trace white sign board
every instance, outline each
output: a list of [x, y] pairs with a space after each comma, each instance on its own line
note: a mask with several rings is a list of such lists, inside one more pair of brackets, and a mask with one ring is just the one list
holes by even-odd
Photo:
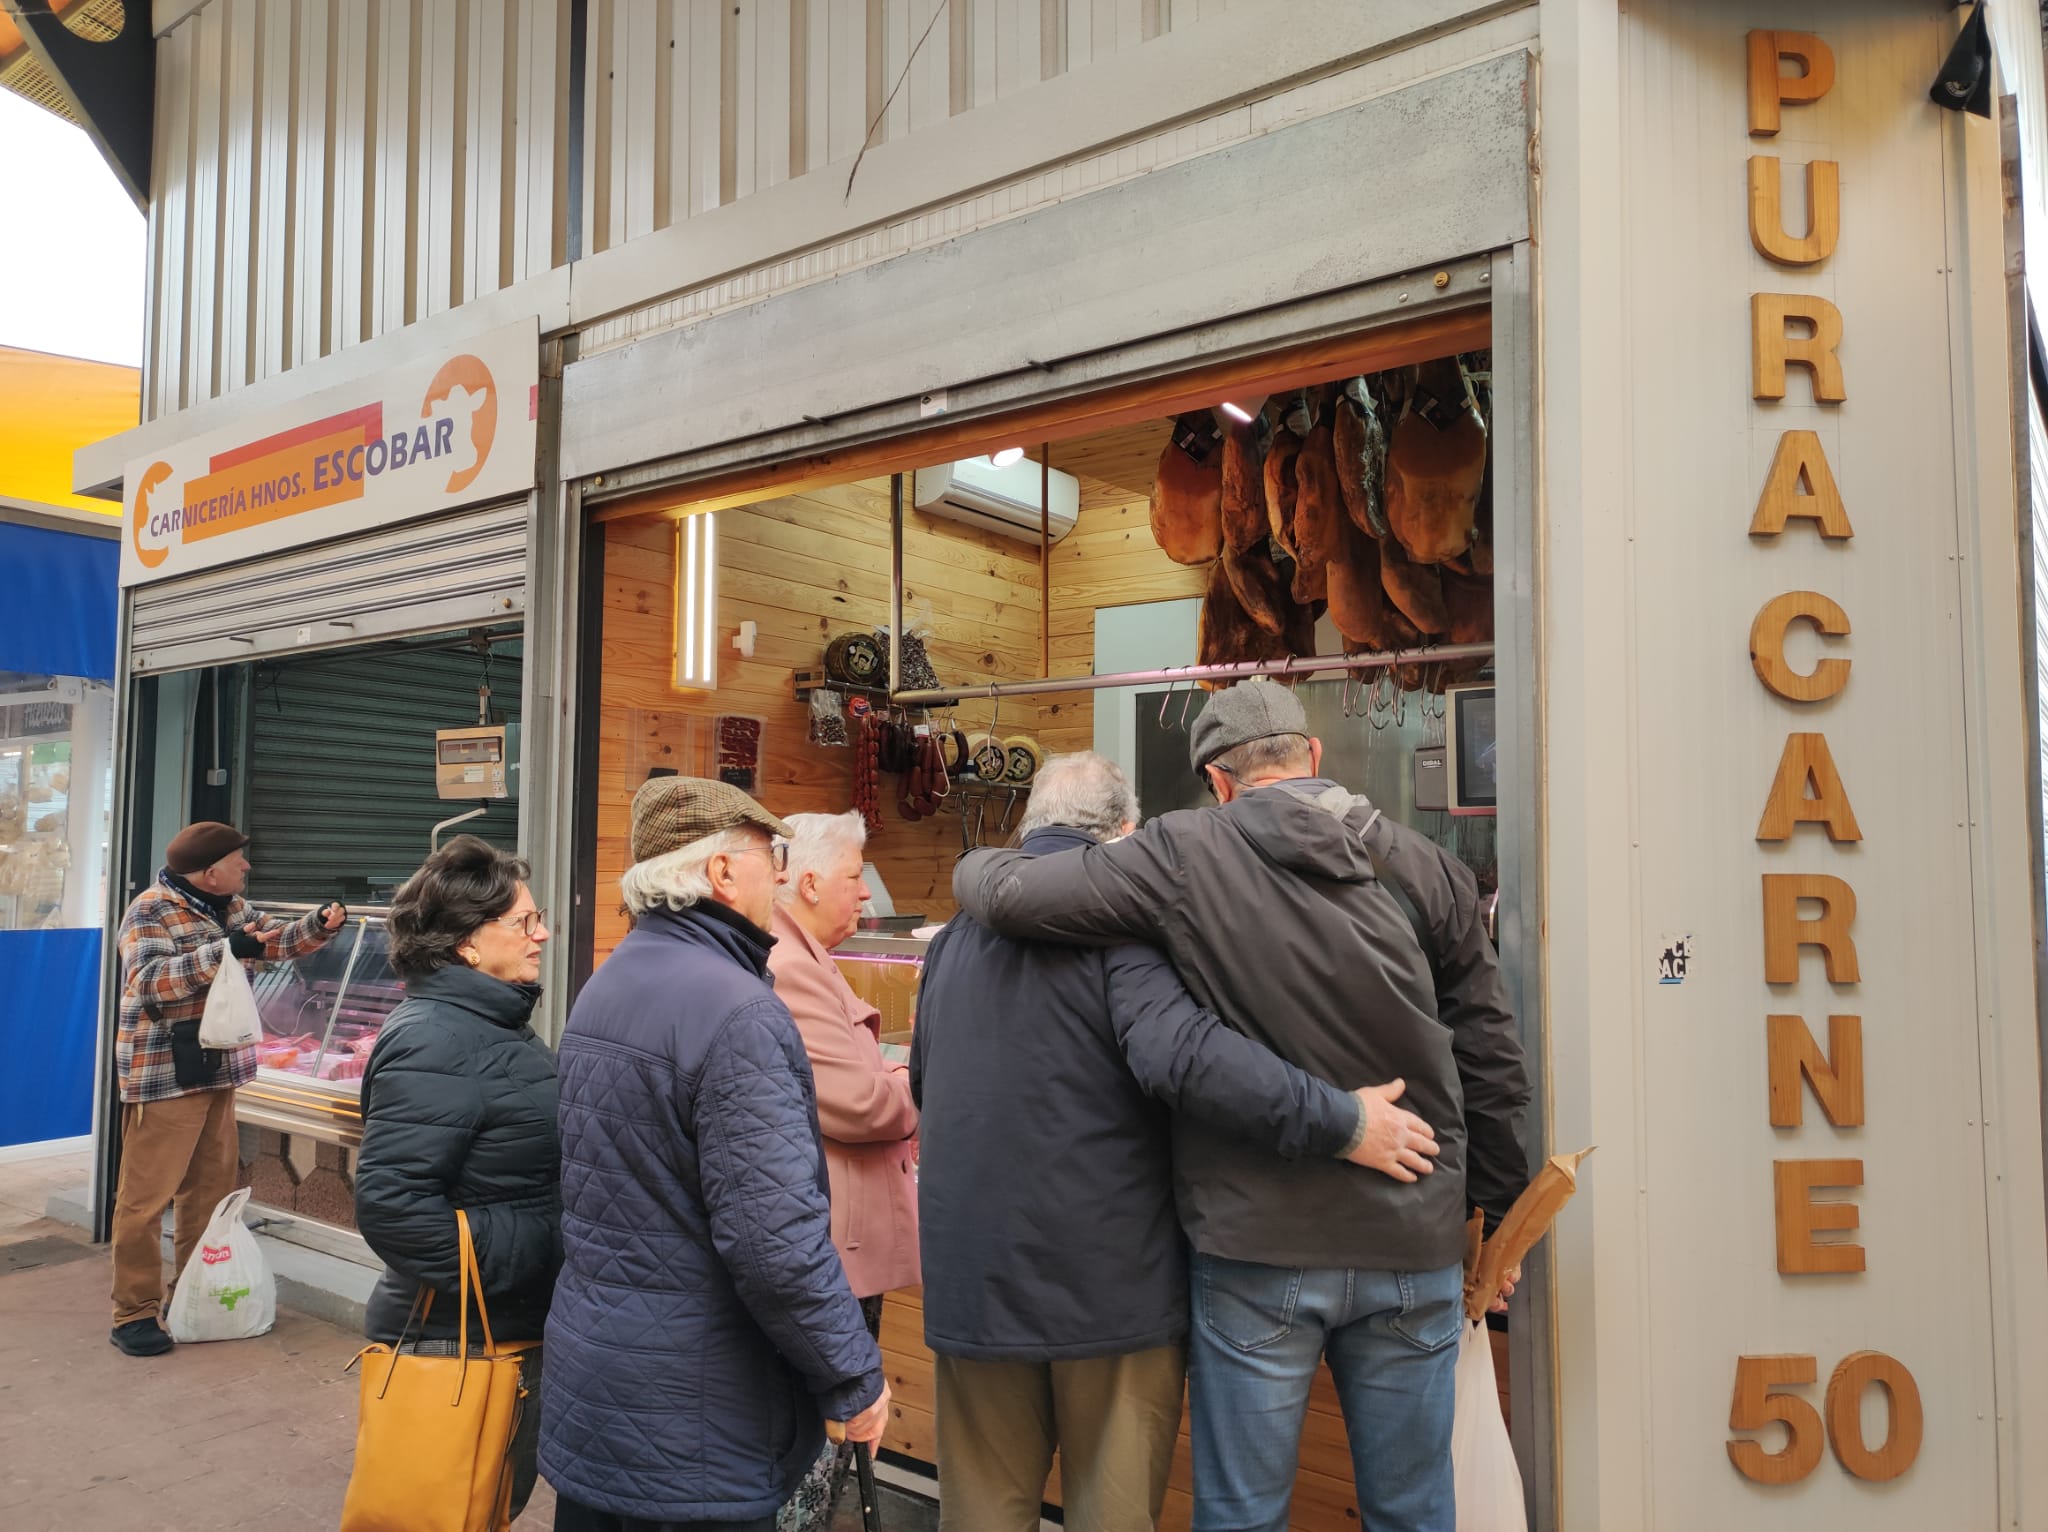
[[125, 475], [121, 584], [128, 587], [528, 491], [534, 483], [537, 439], [538, 321], [529, 318], [397, 368], [275, 407], [129, 463]]

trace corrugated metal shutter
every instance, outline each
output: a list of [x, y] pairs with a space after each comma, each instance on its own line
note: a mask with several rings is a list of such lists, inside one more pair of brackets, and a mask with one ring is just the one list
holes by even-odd
[[135, 597], [132, 651], [137, 674], [232, 662], [521, 618], [525, 607], [527, 500], [521, 499], [406, 524], [139, 588]]
[[[478, 804], [439, 798], [435, 785], [434, 731], [475, 724], [481, 657], [461, 650], [384, 650], [290, 657], [258, 668], [250, 702], [249, 809], [252, 896], [303, 902], [341, 897], [355, 903], [387, 900], [391, 889], [427, 857], [432, 826]], [[494, 720], [519, 721], [522, 644], [497, 644], [490, 674]], [[518, 808], [515, 800], [491, 802], [486, 814], [448, 833], [475, 833], [510, 851], [518, 845]]]

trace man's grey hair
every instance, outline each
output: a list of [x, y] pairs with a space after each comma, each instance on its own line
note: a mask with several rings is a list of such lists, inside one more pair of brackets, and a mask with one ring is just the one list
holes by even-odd
[[1048, 826], [1070, 827], [1086, 832], [1099, 841], [1113, 839], [1123, 834], [1126, 825], [1138, 822], [1139, 798], [1126, 773], [1116, 762], [1091, 751], [1052, 756], [1038, 771], [1019, 830], [1020, 836]]
[[857, 810], [838, 814], [802, 813], [783, 816], [792, 833], [789, 843], [787, 881], [778, 888], [778, 902], [787, 903], [795, 899], [802, 876], [807, 872], [825, 876], [837, 858], [848, 851], [863, 852], [867, 832], [862, 815]]
[[712, 891], [708, 876], [708, 862], [714, 855], [737, 852], [758, 843], [762, 831], [736, 828], [710, 835], [673, 851], [664, 853], [630, 866], [620, 879], [621, 900], [634, 918], [660, 905], [679, 911], [711, 897]]
[[1279, 734], [1248, 741], [1221, 753], [1207, 764], [1221, 768], [1238, 781], [1276, 772], [1307, 772], [1312, 766], [1308, 737], [1300, 734]]

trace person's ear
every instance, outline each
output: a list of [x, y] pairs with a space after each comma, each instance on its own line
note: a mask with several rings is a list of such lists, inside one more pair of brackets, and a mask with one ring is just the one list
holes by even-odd
[[1319, 774], [1323, 751], [1322, 743], [1318, 737], [1311, 737], [1308, 742], [1312, 777]]

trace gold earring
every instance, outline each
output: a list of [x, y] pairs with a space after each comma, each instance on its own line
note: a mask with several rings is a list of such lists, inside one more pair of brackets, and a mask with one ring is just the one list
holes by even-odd
[[462, 949], [459, 954], [473, 968], [478, 966], [479, 958], [474, 949]]

